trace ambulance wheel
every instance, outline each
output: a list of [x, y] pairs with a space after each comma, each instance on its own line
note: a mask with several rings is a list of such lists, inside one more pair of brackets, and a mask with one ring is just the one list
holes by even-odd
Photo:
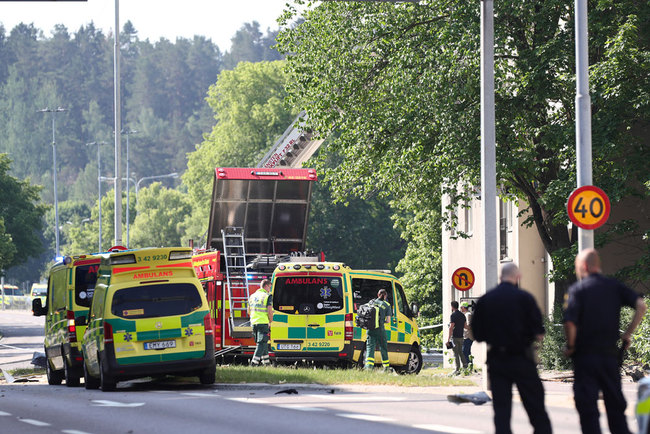
[[103, 392], [114, 391], [116, 388], [116, 381], [109, 376], [106, 372], [104, 364], [100, 361], [100, 366], [99, 364], [100, 372], [100, 387]]
[[51, 385], [60, 385], [62, 382], [64, 377], [64, 373], [63, 372], [54, 370], [51, 366], [51, 364], [48, 359], [46, 362], [46, 369], [48, 384]]
[[64, 373], [66, 385], [68, 387], [78, 387], [80, 384], [80, 376], [69, 366], [67, 362], [64, 362]]
[[83, 366], [84, 378], [84, 385], [86, 389], [90, 390], [94, 390], [99, 388], [100, 384], [99, 380], [96, 378], [91, 376], [88, 372], [86, 364], [84, 362]]
[[364, 369], [365, 365], [366, 344], [364, 343], [360, 353], [359, 358], [356, 362], [353, 362], [355, 367], [359, 369]]
[[210, 385], [215, 383], [216, 379], [216, 368], [212, 367], [214, 368], [209, 368], [200, 373], [198, 377], [201, 384], [204, 385]]
[[399, 372], [403, 374], [417, 374], [421, 371], [423, 364], [423, 359], [419, 347], [413, 345], [410, 350], [406, 365], [400, 368]]

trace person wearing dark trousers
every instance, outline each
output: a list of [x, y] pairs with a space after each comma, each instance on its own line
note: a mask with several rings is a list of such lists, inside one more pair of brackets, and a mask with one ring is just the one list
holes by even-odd
[[468, 364], [472, 363], [471, 356], [471, 347], [473, 343], [473, 335], [471, 329], [471, 321], [472, 315], [469, 311], [469, 302], [462, 302], [460, 305], [460, 311], [465, 315], [466, 321], [464, 326], [463, 337], [463, 345], [462, 349], [464, 357]]
[[[597, 403], [599, 391], [602, 391], [610, 431], [614, 434], [630, 434], [625, 415], [626, 401], [622, 393], [620, 371], [623, 352], [629, 348], [632, 334], [641, 321], [647, 309], [645, 302], [637, 293], [620, 282], [602, 275], [600, 257], [595, 249], [585, 249], [577, 255], [575, 262], [576, 275], [579, 280], [569, 288], [564, 314], [564, 324], [566, 339], [565, 354], [573, 359], [574, 371], [574, 397], [576, 408], [579, 414], [582, 432], [586, 434], [601, 433]], [[622, 335], [619, 336], [620, 312], [624, 305], [635, 309], [634, 317]]]
[[536, 434], [546, 434], [552, 432], [551, 424], [544, 403], [545, 396], [544, 389], [538, 374], [535, 361], [530, 352], [531, 347], [536, 341], [541, 342], [545, 333], [540, 309], [531, 294], [518, 288], [518, 283], [521, 276], [517, 264], [507, 263], [501, 267], [501, 283], [481, 297], [475, 305], [472, 321], [472, 331], [476, 342], [486, 342], [488, 346], [487, 358], [488, 376], [492, 392], [495, 430], [495, 434], [511, 434], [512, 386], [516, 385], [523, 404]]
[[468, 362], [465, 358], [462, 350], [463, 348], [463, 338], [464, 328], [466, 320], [464, 315], [458, 310], [459, 306], [458, 301], [452, 301], [451, 303], [452, 313], [450, 318], [449, 335], [448, 343], [453, 341], [453, 351], [455, 359], [456, 369], [453, 374], [461, 374], [461, 368], [467, 368]]

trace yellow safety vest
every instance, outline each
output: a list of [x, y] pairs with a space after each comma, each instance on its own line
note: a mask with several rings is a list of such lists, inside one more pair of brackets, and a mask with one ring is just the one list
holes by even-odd
[[251, 314], [251, 324], [269, 324], [269, 321], [267, 307], [268, 298], [270, 294], [261, 288], [249, 297], [249, 302]]

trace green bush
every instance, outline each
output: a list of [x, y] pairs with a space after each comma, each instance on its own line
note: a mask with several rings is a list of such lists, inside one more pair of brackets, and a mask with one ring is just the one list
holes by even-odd
[[[443, 331], [444, 325], [433, 329], [421, 330], [419, 331], [422, 348], [442, 348]], [[441, 324], [442, 322], [442, 313], [431, 318], [424, 318], [420, 317], [417, 319], [418, 327]]]
[[[632, 337], [632, 341], [631, 346], [626, 356], [626, 361], [640, 364], [646, 367], [650, 364], [650, 314], [646, 314]], [[630, 322], [633, 316], [634, 310], [626, 307], [622, 312], [620, 329], [624, 330]], [[646, 304], [650, 304], [650, 297], [645, 296], [644, 299]]]
[[539, 352], [539, 357], [541, 365], [546, 369], [553, 370], [564, 370], [572, 368], [570, 359], [564, 356], [563, 351], [566, 345], [566, 341], [562, 324], [562, 309], [556, 306], [550, 319], [547, 316], [544, 320], [544, 325], [546, 333]]

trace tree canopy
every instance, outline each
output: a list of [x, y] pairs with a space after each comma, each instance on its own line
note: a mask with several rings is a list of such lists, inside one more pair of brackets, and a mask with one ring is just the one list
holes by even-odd
[[[327, 150], [345, 157], [342, 165], [327, 172], [338, 197], [349, 195], [393, 194], [397, 205], [431, 217], [439, 212], [439, 202], [431, 199], [449, 192], [455, 207], [466, 199], [466, 185], [479, 185], [480, 161], [479, 4], [454, 0], [422, 4], [354, 2], [323, 2], [305, 14], [304, 23], [289, 27], [297, 13], [289, 9], [284, 16], [286, 29], [278, 36], [279, 50], [287, 54], [289, 102], [307, 110], [313, 129], [325, 136], [336, 130], [336, 139], [330, 141]], [[502, 193], [525, 201], [532, 216], [529, 223], [535, 225], [547, 251], [557, 260], [576, 241], [567, 230], [568, 218], [563, 204], [575, 185], [575, 141], [573, 41], [573, 17], [571, 4], [562, 1], [522, 2], [507, 0], [495, 3], [495, 57], [497, 176]], [[590, 55], [592, 94], [594, 183], [606, 190], [614, 202], [632, 194], [646, 195], [641, 183], [648, 180], [650, 101], [650, 10], [643, 4], [632, 0], [613, 3], [605, 0], [594, 2], [590, 10]], [[636, 241], [643, 246], [648, 243], [637, 229]]]
[[46, 206], [40, 202], [39, 195], [40, 187], [32, 185], [27, 181], [21, 181], [10, 175], [11, 161], [6, 154], [0, 154], [0, 272], [12, 266], [24, 262], [28, 257], [37, 255], [42, 250], [42, 243], [38, 235], [42, 228], [42, 218], [45, 213]]

